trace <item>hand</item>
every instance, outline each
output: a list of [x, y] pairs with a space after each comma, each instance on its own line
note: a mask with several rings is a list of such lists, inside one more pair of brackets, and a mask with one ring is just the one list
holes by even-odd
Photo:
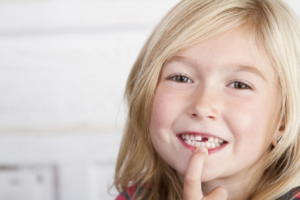
[[226, 200], [228, 196], [228, 194], [226, 190], [220, 187], [218, 187], [212, 190], [209, 194], [204, 197], [201, 186], [201, 179], [202, 171], [205, 159], [206, 158], [208, 154], [208, 150], [204, 147], [199, 147], [193, 154], [190, 161], [185, 174], [184, 181], [184, 200]]

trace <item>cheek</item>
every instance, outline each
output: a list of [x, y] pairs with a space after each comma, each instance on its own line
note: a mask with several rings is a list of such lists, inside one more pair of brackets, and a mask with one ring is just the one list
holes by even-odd
[[178, 116], [181, 111], [180, 110], [180, 106], [181, 102], [180, 98], [179, 98], [171, 92], [169, 90], [167, 93], [163, 87], [159, 87], [156, 92], [153, 103], [152, 108], [151, 116], [150, 127], [151, 132], [160, 132], [165, 131], [163, 132], [170, 131], [172, 127], [172, 126], [176, 120], [176, 116]]
[[167, 112], [164, 110], [168, 109], [165, 104], [162, 97], [156, 94], [152, 107], [151, 117], [150, 126], [150, 130], [151, 134], [156, 132], [160, 132], [157, 130], [163, 129], [163, 128], [168, 120], [168, 115], [164, 114]]
[[168, 103], [166, 94], [165, 94], [158, 88], [156, 92], [152, 106], [151, 118], [150, 125], [150, 132], [152, 140], [157, 140], [155, 139], [163, 140], [167, 140], [166, 130], [169, 129], [172, 123], [170, 118], [172, 110], [171, 107]]
[[270, 144], [272, 135], [273, 135], [276, 122], [275, 117], [277, 113], [273, 111], [276, 110], [276, 106], [272, 103], [268, 103], [268, 98], [256, 100], [250, 99], [243, 102], [237, 102], [230, 105], [234, 105], [234, 108], [229, 107], [230, 116], [227, 116], [231, 119], [228, 123], [230, 128], [233, 133], [236, 140], [239, 141], [243, 141], [243, 143], [238, 143], [246, 146], [250, 146], [259, 148], [260, 146], [266, 148]]

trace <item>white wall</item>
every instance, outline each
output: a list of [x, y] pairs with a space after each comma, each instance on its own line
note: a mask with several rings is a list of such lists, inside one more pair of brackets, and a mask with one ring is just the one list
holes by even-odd
[[0, 79], [3, 86], [0, 90], [2, 97], [0, 101], [0, 131], [38, 130], [92, 128], [110, 129], [123, 124], [123, 117], [117, 118], [125, 82], [131, 66], [140, 48], [156, 23], [169, 8], [173, 5], [175, 1], [137, 1], [129, 0], [109, 1], [99, 0], [81, 1], [36, 0], [36, 1], [5, 3], [0, 4], [0, 62], [1, 70]]
[[[111, 182], [117, 153], [124, 121], [124, 110], [122, 97], [127, 76], [132, 65], [141, 47], [157, 22], [178, 0], [58, 0], [0, 0], [0, 200], [94, 200], [98, 199], [105, 200], [114, 198], [107, 194], [107, 187]], [[300, 0], [289, 0], [289, 2], [300, 16]]]
[[51, 0], [5, 1], [1, 0], [0, 5], [0, 142], [0, 200], [97, 200], [114, 199], [106, 193], [112, 180], [116, 158], [124, 121], [123, 92], [128, 73], [142, 45], [159, 19], [165, 14], [176, 1], [107, 0], [79, 0], [75, 1], [61, 0]]

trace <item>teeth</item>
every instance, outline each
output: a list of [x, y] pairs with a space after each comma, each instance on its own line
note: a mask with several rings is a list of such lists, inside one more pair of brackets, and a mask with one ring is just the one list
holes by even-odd
[[191, 145], [194, 146], [195, 146], [196, 141], [195, 140], [191, 140]]
[[213, 141], [211, 144], [211, 148], [216, 148], [216, 145]]
[[209, 142], [207, 142], [205, 143], [207, 148], [210, 148], [211, 147], [211, 143]]
[[202, 141], [203, 138], [206, 138], [198, 135], [192, 135], [185, 134], [181, 135], [181, 137], [184, 141], [186, 143], [192, 146], [197, 147], [208, 147], [206, 148], [211, 149], [219, 147], [224, 143], [224, 141], [220, 139], [212, 137], [207, 138], [206, 142]]
[[202, 140], [202, 137], [197, 135], [195, 138], [195, 140], [200, 141]]

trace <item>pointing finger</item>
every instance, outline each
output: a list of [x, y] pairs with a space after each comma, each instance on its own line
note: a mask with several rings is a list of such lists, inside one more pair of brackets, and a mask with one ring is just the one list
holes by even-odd
[[186, 171], [185, 173], [184, 182], [184, 200], [201, 200], [203, 197], [201, 185], [201, 178], [204, 161], [208, 154], [208, 150], [204, 147], [199, 147], [193, 154], [190, 161]]

